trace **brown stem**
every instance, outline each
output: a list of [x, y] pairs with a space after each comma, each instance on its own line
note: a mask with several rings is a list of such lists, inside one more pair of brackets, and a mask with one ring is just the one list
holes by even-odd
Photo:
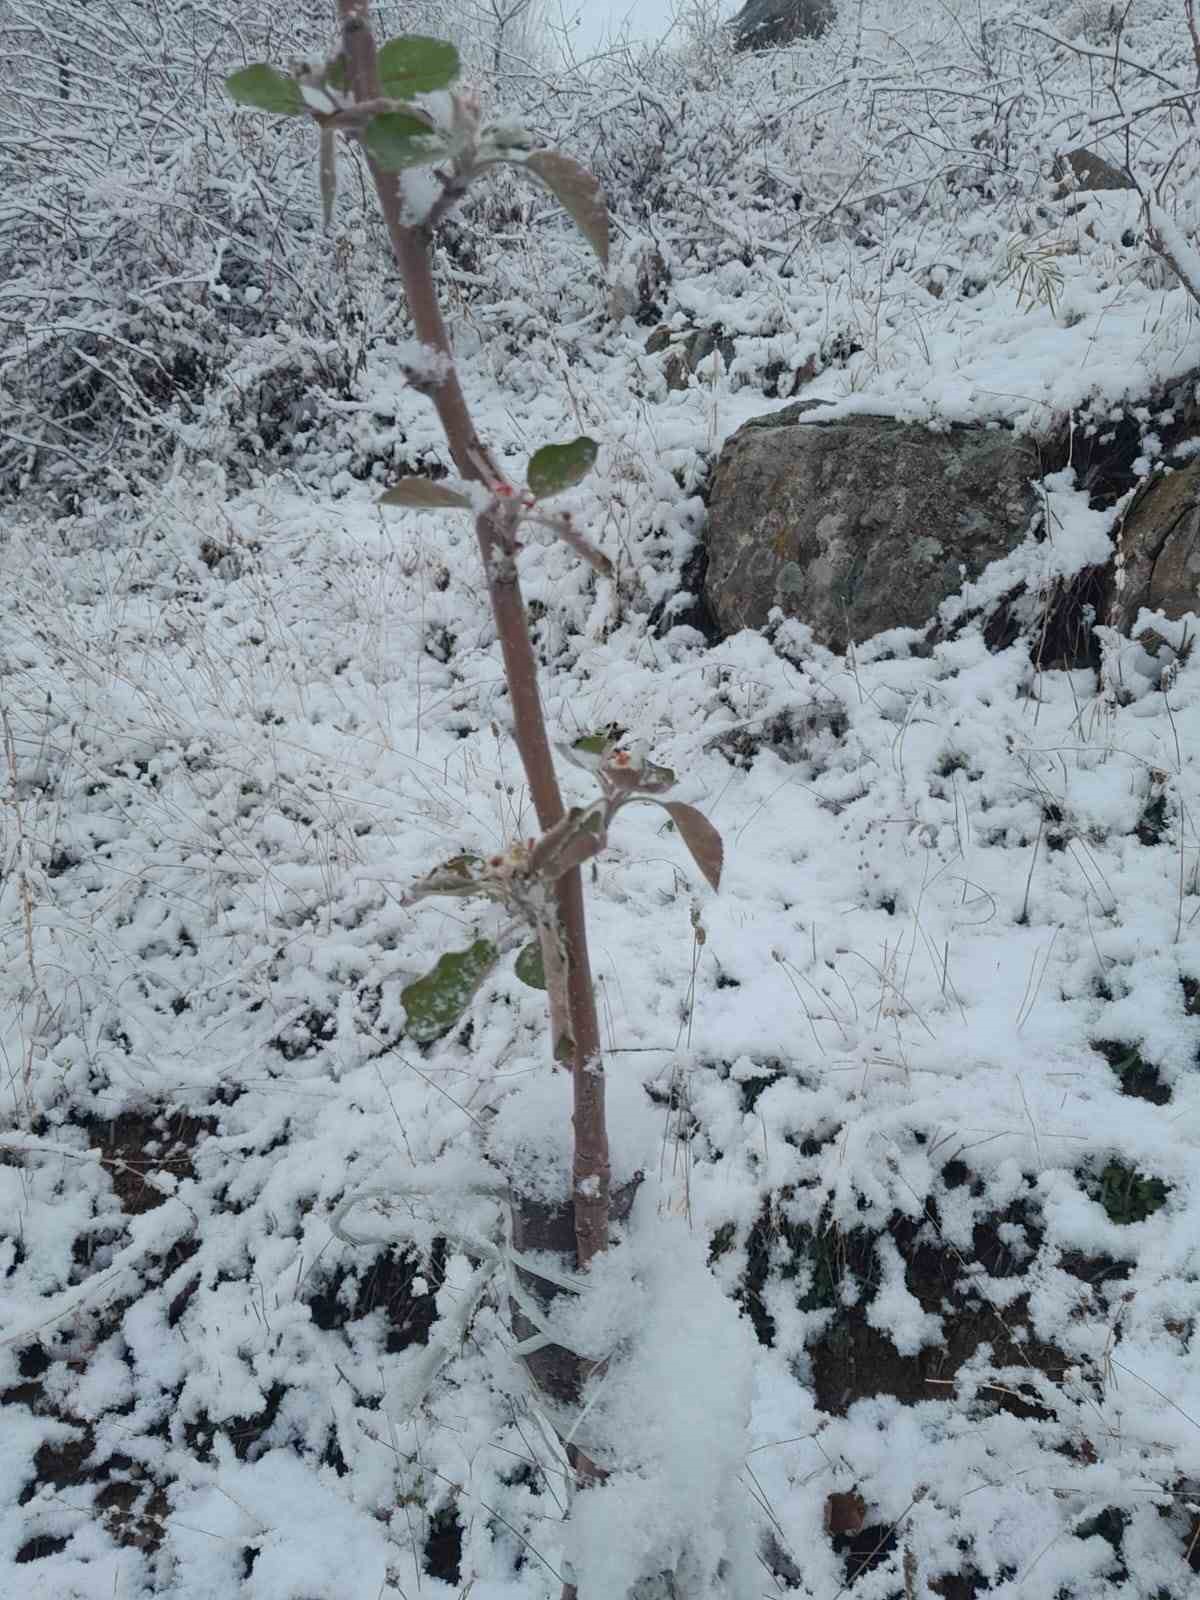
[[[565, 873], [556, 883], [557, 910], [568, 960], [568, 1008], [573, 1042], [574, 1124], [573, 1195], [577, 1265], [582, 1268], [608, 1244], [610, 1212], [610, 1167], [605, 1115], [603, 1060], [588, 951], [582, 881], [578, 868]], [[508, 685], [516, 741], [541, 831], [561, 820], [564, 810], [538, 690], [536, 663], [516, 566], [514, 529], [507, 504], [499, 499], [476, 520], [477, 536]], [[409, 226], [404, 222], [400, 177], [381, 168], [364, 149], [419, 342], [442, 359], [434, 377], [421, 385], [437, 410], [455, 467], [464, 480], [504, 483], [504, 473], [477, 433], [454, 366], [452, 347], [433, 280], [430, 225]], [[369, 0], [337, 0], [349, 80], [356, 102], [375, 100], [380, 94], [376, 47], [369, 17]]]

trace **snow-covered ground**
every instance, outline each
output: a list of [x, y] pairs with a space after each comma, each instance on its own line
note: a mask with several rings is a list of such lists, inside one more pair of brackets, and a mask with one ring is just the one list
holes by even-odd
[[[1047, 480], [1047, 526], [945, 610], [946, 641], [919, 655], [899, 631], [836, 658], [793, 622], [710, 645], [692, 628], [647, 621], [675, 592], [703, 521], [702, 485], [724, 438], [811, 362], [805, 396], [916, 421], [1091, 429], [1141, 404], [1145, 469], [1159, 450], [1152, 395], [1197, 366], [1193, 303], [1137, 236], [1137, 197], [1101, 193], [1077, 211], [1014, 155], [1012, 189], [831, 213], [827, 194], [781, 198], [799, 144], [834, 198], [862, 161], [924, 161], [936, 122], [902, 148], [865, 113], [871, 73], [909, 68], [877, 30], [855, 80], [816, 121], [802, 108], [850, 37], [736, 69], [685, 105], [667, 81], [599, 123], [586, 96], [563, 113], [562, 142], [610, 181], [629, 305], [652, 246], [664, 259], [651, 316], [616, 320], [585, 249], [537, 200], [471, 264], [445, 263], [465, 386], [482, 430], [518, 469], [537, 445], [587, 432], [601, 443], [600, 466], [570, 502], [618, 571], [601, 581], [562, 545], [534, 542], [521, 558], [557, 738], [617, 725], [667, 766], [725, 836], [725, 878], [714, 896], [656, 807], [625, 809], [588, 891], [617, 1181], [645, 1172], [627, 1242], [571, 1307], [574, 1347], [613, 1359], [591, 1420], [630, 1463], [568, 1535], [562, 1472], [506, 1328], [499, 1207], [483, 1192], [505, 1173], [561, 1196], [570, 1164], [568, 1082], [549, 1066], [542, 997], [502, 965], [449, 1036], [427, 1047], [407, 1039], [401, 990], [438, 957], [498, 928], [482, 902], [401, 903], [406, 885], [454, 853], [488, 852], [533, 830], [470, 525], [445, 515], [379, 510], [378, 489], [406, 464], [445, 458], [433, 416], [379, 336], [337, 418], [339, 456], [318, 439], [252, 471], [215, 402], [158, 477], [97, 477], [69, 515], [31, 484], [4, 530], [3, 1129], [0, 1133], [0, 1592], [69, 1600], [355, 1600], [471, 1592], [479, 1600], [556, 1596], [571, 1551], [584, 1599], [620, 1592], [651, 1551], [708, 1535], [734, 1594], [1051, 1597], [1184, 1597], [1196, 1582], [1200, 1454], [1200, 837], [1200, 664], [1179, 624], [1159, 656], [1105, 633], [1100, 669], [1039, 667], [1033, 638], [990, 652], [975, 613], [1022, 582], [1033, 592], [1107, 560], [1117, 508], [1092, 504], [1071, 466]], [[678, 392], [643, 346], [655, 318], [735, 338]], [[916, 5], [930, 82], [967, 83], [971, 39]], [[663, 191], [652, 216], [616, 186], [639, 150], [662, 137]], [[288, 333], [250, 337], [227, 394], [272, 372]], [[1185, 33], [1181, 9], [1148, 4], [1144, 50]], [[1084, 94], [1090, 58], [1066, 54], [1052, 92]], [[848, 1536], [826, 1531], [831, 1495], [863, 1498]], [[586, 773], [564, 769], [571, 800], [591, 798]]]

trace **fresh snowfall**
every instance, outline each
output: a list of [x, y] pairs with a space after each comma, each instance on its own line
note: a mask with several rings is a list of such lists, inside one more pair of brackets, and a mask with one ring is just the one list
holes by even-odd
[[[604, 732], [666, 767], [724, 837], [724, 875], [713, 893], [661, 806], [628, 806], [584, 880], [606, 1067], [614, 1186], [643, 1175], [614, 1245], [552, 1303], [553, 1332], [595, 1364], [576, 1424], [609, 1476], [581, 1493], [510, 1328], [515, 1266], [505, 1186], [558, 1203], [570, 1194], [571, 1076], [552, 1065], [545, 997], [504, 954], [437, 1038], [414, 1024], [403, 995], [447, 953], [506, 936], [503, 910], [479, 899], [411, 900], [411, 885], [452, 856], [491, 856], [535, 832], [470, 516], [379, 505], [398, 477], [450, 467], [433, 407], [407, 378], [419, 356], [361, 155], [343, 140], [331, 226], [323, 229], [315, 128], [234, 107], [223, 78], [252, 61], [327, 60], [337, 33], [324, 3], [11, 0], [0, 15], [0, 493], [4, 498], [0, 654], [0, 1595], [56, 1600], [520, 1600], [788, 1596], [812, 1600], [1184, 1600], [1200, 1587], [1200, 669], [1192, 619], [1154, 618], [1156, 650], [1085, 611], [1072, 649], [1043, 649], [1047, 609], [1086, 573], [1115, 572], [1129, 497], [1196, 450], [1164, 395], [1195, 397], [1200, 358], [1200, 36], [1191, 0], [977, 6], [974, 0], [841, 0], [821, 37], [740, 55], [702, 6], [686, 7], [666, 43], [528, 56], [456, 33], [484, 106], [597, 174], [612, 212], [608, 274], [550, 193], [510, 167], [483, 178], [437, 232], [437, 281], [476, 424], [518, 484], [538, 447], [589, 435], [597, 467], [559, 502], [613, 567], [608, 577], [532, 524], [519, 557], [551, 733], [560, 748]], [[799, 399], [924, 426], [1008, 429], [1054, 457], [1025, 540], [929, 618], [831, 654], [804, 624], [802, 595], [764, 628], [719, 636], [701, 597], [707, 493], [721, 447], [742, 423]], [[380, 6], [379, 36], [439, 32], [438, 7]], [[1065, 152], [1102, 155], [1124, 187], [1064, 184]], [[594, 798], [589, 772], [563, 763], [568, 802]], [[670, 364], [697, 330], [712, 334], [702, 360]], [[411, 206], [429, 203], [431, 176], [405, 175]], [[988, 628], [1017, 593], [1020, 628]]]

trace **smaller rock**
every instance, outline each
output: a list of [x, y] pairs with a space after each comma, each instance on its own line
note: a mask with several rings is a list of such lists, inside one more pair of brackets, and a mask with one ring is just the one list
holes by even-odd
[[748, 0], [741, 11], [731, 20], [736, 50], [760, 50], [783, 46], [799, 38], [817, 38], [824, 34], [833, 20], [836, 12], [833, 0]]
[[1141, 608], [1160, 611], [1171, 621], [1200, 611], [1200, 460], [1193, 460], [1181, 469], [1158, 476], [1134, 499], [1122, 522], [1119, 545], [1123, 558], [1119, 585], [1115, 591], [1110, 621], [1125, 633], [1131, 629]]
[[1091, 149], [1076, 149], [1056, 158], [1052, 171], [1058, 185], [1054, 192], [1056, 198], [1063, 198], [1077, 191], [1104, 191], [1131, 190], [1136, 187], [1128, 175]]

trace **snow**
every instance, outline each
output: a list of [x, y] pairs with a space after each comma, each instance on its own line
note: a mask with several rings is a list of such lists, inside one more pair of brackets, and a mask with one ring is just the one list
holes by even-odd
[[[834, 42], [762, 67], [747, 96], [718, 81], [636, 125], [619, 78], [564, 103], [562, 145], [621, 177], [651, 134], [697, 145], [661, 197], [662, 321], [722, 328], [737, 346], [673, 392], [633, 318], [606, 320], [605, 290], [581, 240], [546, 223], [548, 200], [501, 179], [480, 262], [443, 261], [467, 401], [515, 483], [537, 446], [587, 431], [602, 445], [597, 471], [563, 504], [618, 569], [601, 580], [561, 542], [532, 535], [519, 557], [556, 741], [616, 723], [723, 832], [726, 870], [714, 896], [658, 806], [623, 809], [586, 893], [607, 1063], [614, 1183], [643, 1174], [629, 1226], [549, 1313], [563, 1343], [598, 1360], [578, 1436], [612, 1474], [567, 1520], [562, 1454], [508, 1333], [501, 1184], [556, 1201], [570, 1191], [570, 1084], [549, 1066], [543, 999], [502, 962], [451, 1034], [425, 1048], [404, 1037], [403, 989], [445, 951], [499, 935], [503, 913], [479, 900], [403, 901], [411, 884], [454, 853], [491, 854], [534, 831], [472, 530], [465, 517], [377, 507], [386, 480], [445, 456], [432, 411], [404, 375], [433, 368], [389, 301], [363, 336], [365, 369], [286, 462], [249, 446], [229, 395], [318, 370], [310, 334], [266, 321], [238, 347], [228, 387], [170, 435], [174, 464], [97, 469], [70, 510], [31, 487], [5, 526], [1, 1036], [9, 1095], [0, 1136], [1, 1591], [73, 1600], [352, 1600], [471, 1591], [474, 1600], [542, 1600], [572, 1571], [586, 1600], [678, 1564], [688, 1594], [758, 1595], [776, 1586], [757, 1559], [768, 1530], [811, 1600], [834, 1600], [848, 1576], [823, 1522], [828, 1495], [856, 1490], [897, 1548], [851, 1586], [861, 1600], [902, 1593], [907, 1554], [924, 1587], [968, 1567], [1012, 1599], [1187, 1594], [1186, 1548], [1200, 1481], [1200, 1172], [1198, 782], [1200, 663], [1183, 626], [1145, 613], [1128, 639], [1098, 620], [1101, 667], [1038, 667], [1027, 638], [990, 650], [980, 615], [1019, 586], [1030, 601], [1111, 556], [1119, 506], [1090, 503], [1083, 442], [1139, 403], [1145, 468], [1162, 463], [1165, 417], [1147, 399], [1194, 370], [1194, 307], [1126, 235], [1137, 200], [1115, 192], [1054, 200], [1033, 174], [1054, 104], [1033, 117], [1019, 194], [819, 220], [863, 162], [869, 191], [887, 139], [854, 103], [792, 116], [802, 92], [836, 81]], [[668, 617], [703, 519], [702, 487], [720, 445], [744, 420], [790, 402], [762, 395], [765, 368], [819, 361], [802, 397], [933, 426], [1008, 426], [1039, 441], [1071, 413], [1079, 452], [1044, 478], [1040, 525], [941, 608], [942, 643], [897, 630], [836, 657], [794, 619], [712, 645]], [[925, 1375], [915, 1400], [862, 1380], [849, 1407], [818, 1404], [820, 1343], [851, 1310], [885, 1356]], [[906, 1277], [903, 1231], [949, 1267], [979, 1336], [948, 1381], [937, 1361], [963, 1306], [921, 1300]], [[768, 102], [787, 128], [756, 144], [763, 172], [812, 178], [801, 198], [763, 205], [729, 151]], [[1024, 208], [1053, 245], [1062, 288], [1032, 295], [1007, 268]], [[1098, 1199], [1114, 1162], [1164, 1188], [1158, 1209], [1117, 1221]], [[1154, 224], [1181, 264], [1195, 260], [1192, 179]], [[454, 1507], [463, 1539], [458, 1586], [429, 1574], [424, 1548]], [[625, 219], [614, 277], [633, 296], [650, 223]], [[107, 1464], [154, 1536], [131, 1538], [90, 1472]], [[1122, 1093], [1122, 1056], [1155, 1068], [1165, 1103]], [[1121, 1557], [1087, 1524], [1112, 1507], [1125, 1522]], [[161, 1116], [133, 1160], [113, 1130]], [[562, 767], [570, 804], [595, 798], [587, 771]], [[434, 189], [408, 174], [408, 204], [426, 208]], [[1146, 622], [1166, 641], [1155, 657], [1136, 639]], [[782, 271], [805, 223], [803, 272]]]

